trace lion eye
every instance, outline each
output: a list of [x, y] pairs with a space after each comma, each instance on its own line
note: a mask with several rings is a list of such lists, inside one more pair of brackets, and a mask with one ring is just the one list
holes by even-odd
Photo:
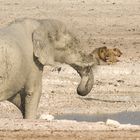
[[103, 51], [105, 50], [100, 50], [101, 53], [105, 52]]

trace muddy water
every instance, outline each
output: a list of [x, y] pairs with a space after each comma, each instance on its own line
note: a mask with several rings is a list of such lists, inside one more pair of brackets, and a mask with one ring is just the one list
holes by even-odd
[[83, 121], [92, 122], [96, 122], [101, 121], [106, 122], [107, 119], [112, 119], [117, 121], [121, 123], [122, 124], [129, 124], [140, 125], [140, 112], [119, 112], [121, 113], [111, 114], [95, 114], [91, 115], [83, 114], [66, 114], [55, 116], [55, 119], [62, 120], [62, 119], [69, 120], [75, 120], [80, 122]]

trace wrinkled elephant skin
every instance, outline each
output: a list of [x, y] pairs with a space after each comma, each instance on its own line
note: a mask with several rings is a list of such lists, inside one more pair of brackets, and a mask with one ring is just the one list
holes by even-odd
[[14, 104], [22, 111], [24, 118], [28, 119], [32, 119], [36, 118], [36, 114], [38, 105], [40, 99], [42, 87], [42, 77], [43, 67], [46, 65], [54, 65], [56, 62], [65, 63], [73, 67], [79, 74], [81, 78], [81, 81], [77, 89], [77, 93], [82, 96], [86, 95], [91, 91], [93, 84], [93, 79], [92, 66], [91, 62], [85, 66], [84, 62], [84, 58], [83, 58], [81, 53], [78, 49], [79, 45], [78, 39], [66, 28], [64, 24], [59, 21], [51, 19], [44, 20], [22, 19], [10, 23], [7, 27], [0, 29], [0, 61], [1, 65], [0, 72], [0, 101], [7, 100], [11, 101]]

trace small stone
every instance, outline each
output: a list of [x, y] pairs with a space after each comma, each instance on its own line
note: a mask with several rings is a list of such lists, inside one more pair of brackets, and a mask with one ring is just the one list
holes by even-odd
[[124, 80], [117, 80], [117, 82], [122, 83], [124, 83]]
[[46, 114], [42, 114], [40, 117], [40, 119], [41, 119], [45, 120], [50, 121], [54, 120], [54, 116], [53, 116], [49, 114], [45, 113]]

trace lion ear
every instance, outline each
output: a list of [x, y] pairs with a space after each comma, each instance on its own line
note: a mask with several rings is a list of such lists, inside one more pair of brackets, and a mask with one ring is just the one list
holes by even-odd
[[32, 35], [33, 49], [34, 56], [38, 58], [39, 62], [43, 65], [53, 65], [54, 63], [54, 52], [53, 48], [54, 49], [52, 45], [49, 43], [47, 33], [45, 33], [45, 30], [43, 28], [39, 27], [38, 29], [34, 31]]
[[117, 48], [113, 48], [113, 51], [117, 51], [118, 49]]
[[107, 47], [105, 46], [103, 47], [101, 47], [99, 48], [100, 52], [103, 52], [107, 50]]

